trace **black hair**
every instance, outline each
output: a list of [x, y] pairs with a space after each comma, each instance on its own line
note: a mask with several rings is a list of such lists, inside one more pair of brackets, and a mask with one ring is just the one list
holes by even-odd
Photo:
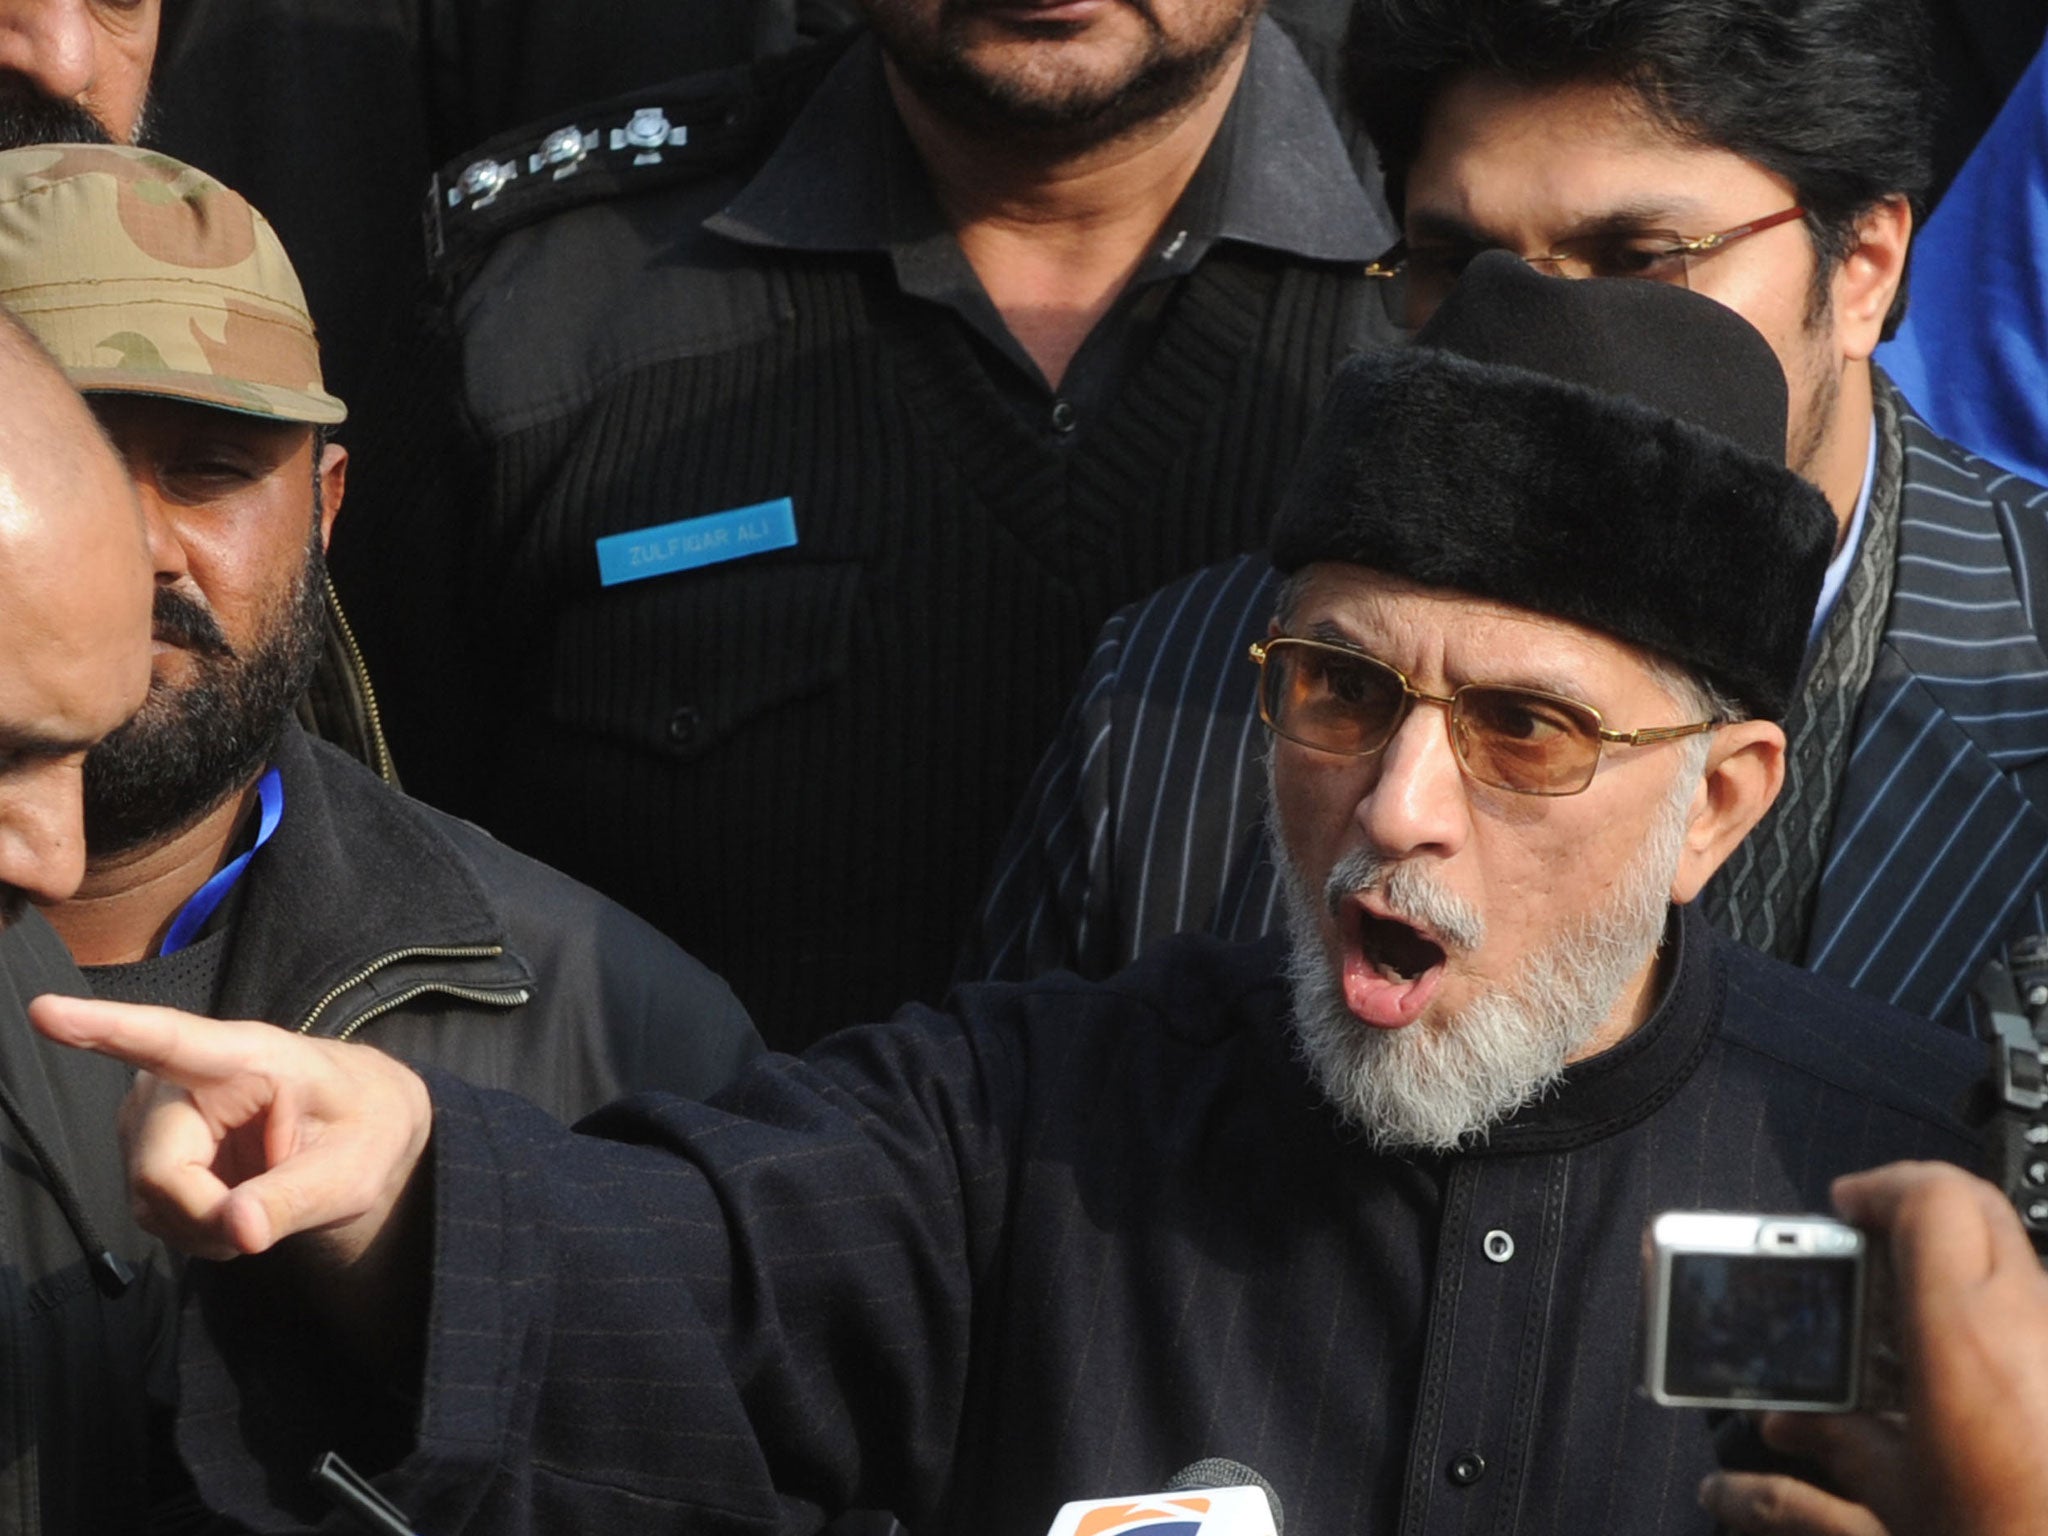
[[[1789, 180], [1806, 212], [1822, 284], [1852, 248], [1857, 217], [1888, 196], [1904, 195], [1918, 220], [1931, 179], [1931, 126], [1935, 91], [1928, 64], [1928, 26], [1919, 0], [1357, 0], [1346, 48], [1346, 82], [1351, 106], [1379, 149], [1393, 206], [1403, 203], [1405, 177], [1419, 152], [1426, 116], [1441, 89], [1461, 74], [1479, 70], [1529, 84], [1603, 79], [1633, 90], [1657, 122], [1687, 140], [1730, 151]], [[1905, 307], [1903, 280], [1883, 330], [1890, 337]]]

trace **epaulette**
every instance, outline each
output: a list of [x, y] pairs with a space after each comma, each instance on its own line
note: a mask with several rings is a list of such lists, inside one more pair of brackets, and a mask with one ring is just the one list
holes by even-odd
[[558, 114], [493, 137], [440, 169], [430, 183], [424, 215], [428, 271], [438, 283], [452, 282], [507, 232], [581, 205], [710, 177], [767, 152], [852, 40], [844, 35], [757, 63], [689, 76]]

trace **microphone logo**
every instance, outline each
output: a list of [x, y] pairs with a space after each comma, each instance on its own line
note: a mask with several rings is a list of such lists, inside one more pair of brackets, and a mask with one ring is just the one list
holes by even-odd
[[1205, 1496], [1182, 1497], [1122, 1503], [1089, 1511], [1076, 1526], [1074, 1536], [1122, 1536], [1126, 1533], [1142, 1533], [1146, 1536], [1199, 1536], [1212, 1502]]
[[[1192, 1476], [1159, 1493], [1129, 1494], [1067, 1503], [1060, 1509], [1047, 1536], [1279, 1536], [1276, 1502], [1252, 1470], [1236, 1464], [1212, 1460], [1197, 1464]], [[1208, 1480], [1227, 1468], [1230, 1476], [1247, 1480], [1236, 1486]]]

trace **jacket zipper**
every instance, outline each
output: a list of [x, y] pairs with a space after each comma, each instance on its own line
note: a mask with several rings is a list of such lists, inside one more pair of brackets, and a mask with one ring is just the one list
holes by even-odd
[[[297, 1033], [310, 1034], [323, 1013], [335, 1000], [382, 969], [392, 964], [413, 959], [468, 959], [495, 958], [505, 953], [501, 945], [452, 947], [416, 946], [392, 951], [374, 960], [333, 988], [318, 1000], [296, 1028]], [[441, 989], [453, 992], [455, 988], [451, 986]], [[527, 1001], [522, 995], [517, 1001]], [[408, 995], [417, 996], [415, 991]]]
[[531, 991], [524, 987], [494, 990], [431, 982], [426, 982], [383, 1001], [349, 1023], [333, 1039], [349, 1041], [360, 1029], [385, 1014], [427, 993], [440, 994], [475, 1003], [509, 1008], [522, 1005], [531, 1000]]
[[326, 584], [328, 604], [348, 652], [351, 667], [360, 690], [367, 718], [371, 749], [375, 757], [375, 771], [384, 782], [396, 784], [397, 777], [382, 725], [380, 709], [367, 668], [351, 624], [342, 607], [329, 577]]

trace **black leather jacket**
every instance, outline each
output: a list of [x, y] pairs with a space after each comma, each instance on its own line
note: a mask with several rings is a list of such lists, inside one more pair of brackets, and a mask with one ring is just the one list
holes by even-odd
[[592, 890], [502, 845], [481, 830], [406, 797], [334, 748], [289, 726], [274, 760], [286, 791], [283, 820], [242, 878], [219, 996], [220, 1016], [259, 1019], [332, 1038], [360, 1038], [408, 1061], [437, 1066], [484, 1086], [511, 1089], [568, 1121], [625, 1092], [655, 1088], [699, 1098], [717, 1089], [762, 1046], [747, 1015], [725, 984], [646, 923]]

